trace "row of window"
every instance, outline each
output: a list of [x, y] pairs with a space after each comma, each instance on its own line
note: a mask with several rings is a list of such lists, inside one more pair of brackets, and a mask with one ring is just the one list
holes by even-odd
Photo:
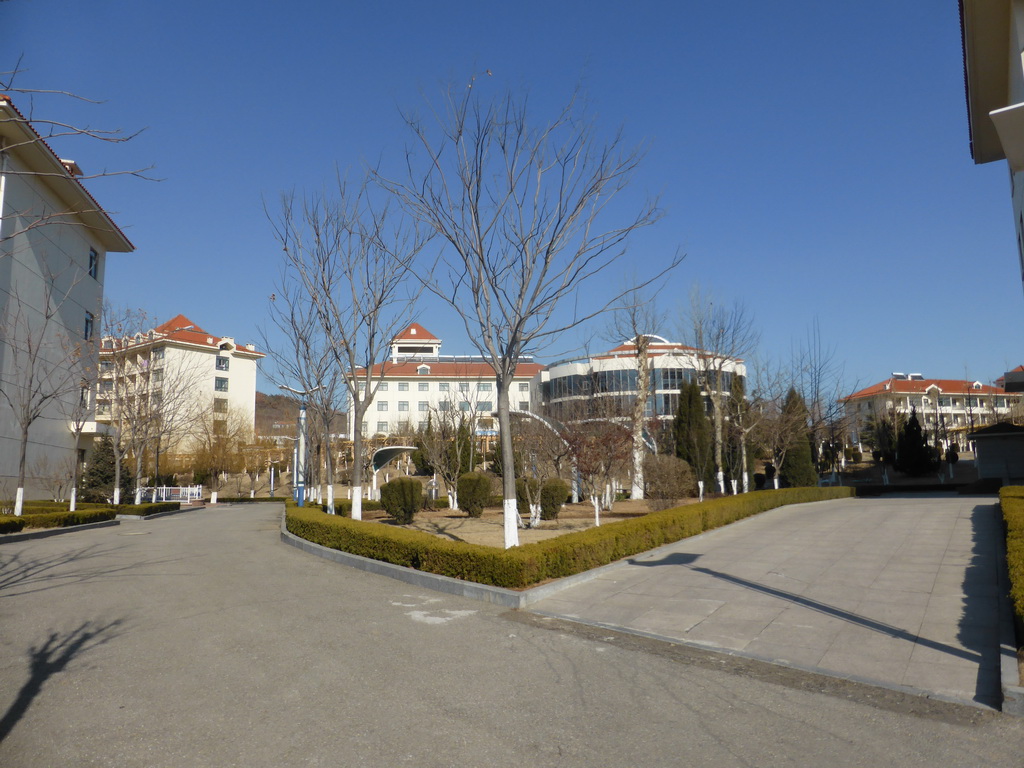
[[[462, 401], [458, 403], [458, 410], [465, 412], [473, 410], [480, 412], [490, 412], [494, 409], [492, 401], [479, 401], [474, 405], [467, 401]], [[397, 408], [398, 412], [408, 412], [410, 408], [410, 401], [397, 401]], [[377, 412], [388, 412], [390, 407], [389, 401], [377, 401]], [[430, 401], [419, 401], [417, 404], [419, 412], [430, 412]], [[453, 402], [443, 401], [438, 404], [439, 411], [452, 410]], [[528, 401], [519, 401], [519, 410], [528, 410], [529, 406]]]
[[[568, 397], [587, 396], [595, 394], [621, 392], [637, 392], [638, 372], [634, 369], [615, 369], [603, 371], [592, 371], [586, 374], [576, 374], [553, 378], [544, 384], [544, 397], [548, 402]], [[694, 368], [659, 368], [652, 371], [650, 382], [650, 391], [661, 391], [678, 392], [684, 384], [692, 382], [698, 376]], [[728, 392], [732, 390], [733, 373], [726, 371], [723, 375], [723, 391]]]
[[[480, 392], [488, 392], [493, 391], [493, 382], [478, 382], [475, 389]], [[437, 382], [437, 391], [442, 392], [452, 391], [451, 384], [456, 382], [443, 382]], [[410, 391], [410, 382], [400, 381], [397, 385], [397, 392]], [[430, 391], [430, 382], [417, 382], [417, 391], [424, 392]], [[467, 382], [457, 382], [457, 391], [464, 392], [470, 391], [471, 385]], [[518, 392], [529, 392], [529, 382], [518, 382]], [[389, 391], [389, 382], [383, 380], [378, 387], [378, 391]], [[358, 387], [360, 391], [365, 390], [365, 382], [359, 382]]]

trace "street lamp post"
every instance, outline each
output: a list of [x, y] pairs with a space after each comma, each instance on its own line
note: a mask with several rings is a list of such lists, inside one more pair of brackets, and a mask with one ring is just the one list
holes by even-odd
[[279, 385], [280, 389], [290, 392], [300, 397], [295, 456], [295, 471], [293, 476], [296, 480], [294, 487], [295, 500], [300, 507], [304, 506], [305, 494], [306, 452], [305, 438], [306, 428], [306, 398], [311, 394], [319, 390], [320, 386], [307, 390], [297, 390], [284, 385]]

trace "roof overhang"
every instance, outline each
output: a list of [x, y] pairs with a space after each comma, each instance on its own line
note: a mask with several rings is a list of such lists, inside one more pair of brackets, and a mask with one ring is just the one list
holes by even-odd
[[0, 146], [17, 155], [19, 161], [61, 200], [107, 252], [133, 252], [135, 248], [105, 211], [79, 181], [71, 174], [66, 166], [8, 98], [0, 93]]
[[1006, 155], [996, 124], [990, 115], [1007, 107], [1009, 88], [1009, 60], [1011, 25], [1011, 0], [960, 0], [961, 26], [971, 153], [975, 163], [979, 164], [1004, 159]]

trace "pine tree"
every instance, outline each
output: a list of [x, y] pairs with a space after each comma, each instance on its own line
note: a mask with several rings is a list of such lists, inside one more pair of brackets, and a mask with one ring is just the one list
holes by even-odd
[[896, 469], [910, 476], [918, 476], [926, 474], [935, 469], [934, 451], [928, 444], [927, 437], [921, 427], [914, 408], [906, 424], [900, 432], [897, 441], [897, 456]]
[[794, 437], [793, 446], [786, 452], [780, 472], [780, 478], [785, 486], [794, 487], [817, 486], [818, 476], [813, 462], [811, 446], [811, 435], [808, 428], [809, 418], [806, 406], [801, 396], [792, 387], [784, 400], [783, 410], [788, 422], [795, 424], [799, 431]]
[[707, 415], [703, 396], [699, 384], [695, 381], [690, 381], [681, 388], [678, 407], [674, 423], [675, 450], [676, 456], [687, 462], [692, 468], [698, 480], [702, 480], [709, 485], [714, 482], [713, 449], [711, 425]]
[[[109, 435], [102, 435], [96, 445], [87, 468], [82, 478], [80, 500], [84, 502], [103, 502], [112, 497], [115, 477], [115, 461], [113, 444]], [[133, 483], [129, 473], [122, 473], [121, 482], [122, 498], [129, 496], [133, 491]]]

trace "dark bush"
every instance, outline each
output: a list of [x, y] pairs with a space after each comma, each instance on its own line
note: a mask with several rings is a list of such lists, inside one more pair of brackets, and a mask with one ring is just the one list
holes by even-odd
[[415, 513], [423, 507], [423, 490], [420, 482], [410, 477], [400, 477], [385, 484], [381, 488], [380, 496], [381, 506], [401, 525], [412, 523]]
[[516, 479], [516, 492], [517, 504], [520, 514], [529, 514], [530, 510], [530, 498], [535, 505], [540, 503], [540, 493], [541, 483], [539, 479], [535, 478], [526, 478], [520, 477]]
[[540, 491], [541, 520], [555, 520], [568, 499], [570, 488], [561, 478], [555, 477], [544, 481]]
[[5, 514], [0, 516], [0, 534], [15, 533], [21, 531], [25, 524], [23, 518]]
[[653, 510], [666, 509], [676, 505], [681, 499], [697, 496], [697, 483], [696, 476], [687, 462], [675, 456], [661, 454], [646, 456], [644, 463], [644, 476], [649, 507]]
[[470, 517], [482, 517], [483, 510], [491, 498], [491, 479], [483, 473], [471, 472], [459, 476], [457, 488], [458, 507]]
[[766, 480], [767, 479], [765, 473], [756, 473], [753, 475], [755, 490], [762, 490], [765, 488]]

